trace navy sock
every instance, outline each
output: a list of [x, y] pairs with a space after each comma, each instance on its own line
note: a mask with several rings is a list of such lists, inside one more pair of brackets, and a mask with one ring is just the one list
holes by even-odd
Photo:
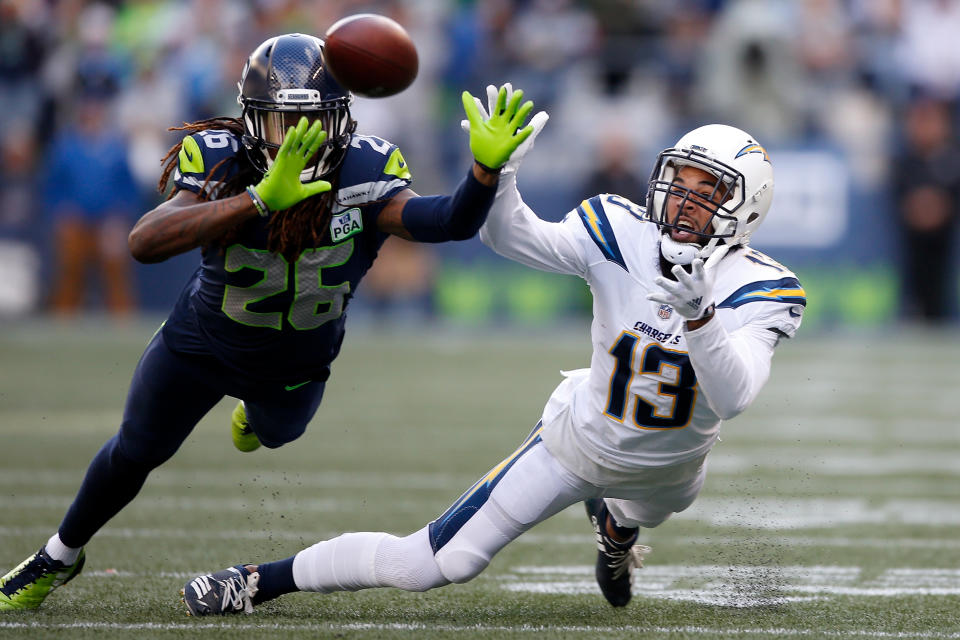
[[293, 563], [295, 555], [286, 559], [258, 565], [258, 570], [260, 577], [258, 585], [258, 591], [254, 599], [255, 604], [273, 599], [285, 594], [300, 591], [295, 583], [293, 575]]

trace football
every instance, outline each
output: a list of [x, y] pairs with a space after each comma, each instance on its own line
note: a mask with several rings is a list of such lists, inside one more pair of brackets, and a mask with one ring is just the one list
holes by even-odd
[[390, 18], [375, 14], [358, 14], [343, 18], [331, 26], [325, 34], [324, 55], [330, 72], [343, 87], [363, 97], [378, 98], [394, 95], [406, 89], [415, 80], [418, 70], [418, 55], [414, 43], [403, 27]]

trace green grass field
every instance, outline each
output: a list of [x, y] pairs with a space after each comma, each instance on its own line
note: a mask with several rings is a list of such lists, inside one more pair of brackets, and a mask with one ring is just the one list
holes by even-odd
[[[178, 593], [187, 578], [235, 563], [283, 558], [307, 545], [348, 530], [382, 530], [405, 535], [438, 515], [468, 486], [513, 449], [529, 431], [562, 370], [588, 363], [587, 323], [568, 331], [499, 335], [492, 330], [378, 331], [368, 326], [349, 333], [319, 413], [302, 439], [279, 450], [241, 454], [231, 447], [227, 426], [232, 402], [225, 401], [204, 419], [175, 458], [152, 475], [140, 496], [90, 543], [85, 573], [52, 596], [37, 613], [0, 615], [2, 638], [465, 638], [960, 638], [960, 335], [911, 332], [812, 334], [780, 346], [771, 381], [750, 411], [724, 426], [705, 489], [694, 506], [644, 537], [655, 548], [636, 580], [634, 601], [618, 611], [605, 603], [591, 578], [595, 551], [581, 506], [572, 507], [509, 545], [477, 580], [418, 595], [391, 589], [337, 595], [295, 594], [257, 608], [255, 615], [213, 619], [186, 618]], [[109, 327], [89, 321], [73, 325], [4, 326], [0, 338], [0, 573], [36, 550], [57, 527], [93, 454], [117, 428], [130, 372], [155, 326]]]

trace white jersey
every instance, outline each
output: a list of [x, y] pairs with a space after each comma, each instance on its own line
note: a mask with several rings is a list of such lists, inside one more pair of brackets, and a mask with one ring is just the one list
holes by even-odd
[[685, 331], [683, 317], [667, 305], [649, 301], [646, 295], [659, 289], [653, 280], [660, 274], [659, 227], [648, 221], [642, 208], [620, 196], [604, 194], [586, 200], [557, 224], [543, 221], [523, 203], [512, 176], [505, 176], [480, 236], [483, 242], [504, 256], [539, 269], [581, 276], [588, 282], [593, 295], [592, 352], [590, 368], [569, 372], [551, 396], [543, 412], [543, 440], [553, 455], [570, 470], [591, 483], [609, 486], [628, 483], [645, 469], [679, 464], [705, 455], [716, 442], [722, 420], [735, 416], [750, 404], [768, 378], [773, 350], [780, 338], [796, 335], [805, 303], [805, 294], [794, 273], [757, 251], [745, 247], [732, 251], [717, 264], [714, 288], [715, 318], [697, 330]]

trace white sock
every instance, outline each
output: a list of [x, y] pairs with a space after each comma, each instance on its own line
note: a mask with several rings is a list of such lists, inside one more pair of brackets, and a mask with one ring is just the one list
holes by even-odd
[[385, 586], [378, 583], [375, 576], [374, 565], [377, 548], [381, 540], [389, 535], [384, 533], [348, 533], [332, 539], [318, 543], [296, 554], [293, 565], [293, 577], [298, 588], [304, 591], [327, 593], [338, 591], [354, 591], [369, 587]]
[[75, 548], [64, 545], [59, 536], [59, 533], [55, 533], [47, 542], [45, 546], [45, 551], [52, 559], [60, 561], [69, 566], [75, 564], [83, 547]]

